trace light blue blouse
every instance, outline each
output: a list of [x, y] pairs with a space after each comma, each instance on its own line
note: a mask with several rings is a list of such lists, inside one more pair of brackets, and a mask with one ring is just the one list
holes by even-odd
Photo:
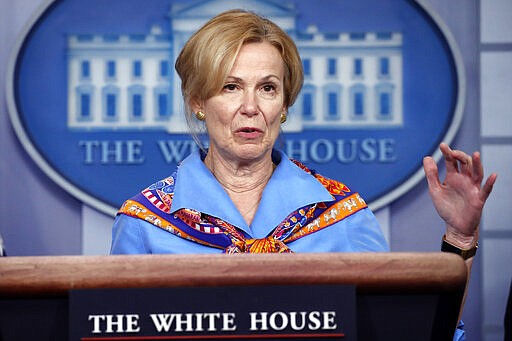
[[[171, 212], [184, 208], [193, 209], [219, 218], [237, 227], [245, 233], [247, 238], [265, 238], [283, 220], [292, 212], [303, 206], [314, 203], [334, 200], [330, 194], [316, 178], [299, 168], [280, 151], [273, 151], [273, 161], [277, 166], [263, 193], [258, 209], [251, 225], [247, 224], [225, 191], [201, 159], [200, 151], [193, 153], [178, 166]], [[293, 252], [343, 252], [388, 251], [388, 247], [378, 223], [370, 209], [361, 210], [339, 222], [288, 244]], [[116, 217], [113, 228], [111, 254], [164, 254], [221, 253], [222, 250], [206, 246], [181, 238], [140, 219], [120, 214]]]

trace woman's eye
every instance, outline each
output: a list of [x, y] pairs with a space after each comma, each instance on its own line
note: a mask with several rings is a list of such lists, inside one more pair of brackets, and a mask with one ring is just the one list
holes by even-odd
[[263, 91], [266, 92], [271, 92], [275, 90], [275, 86], [268, 84], [270, 85], [267, 85], [263, 86]]
[[273, 84], [265, 84], [260, 88], [260, 92], [263, 96], [271, 98], [273, 98], [276, 96], [277, 92], [277, 87]]
[[236, 90], [237, 86], [234, 84], [226, 84], [224, 87], [225, 90], [232, 91]]

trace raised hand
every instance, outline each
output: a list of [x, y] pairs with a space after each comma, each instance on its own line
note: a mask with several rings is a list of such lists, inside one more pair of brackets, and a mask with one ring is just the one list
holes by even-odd
[[460, 150], [452, 150], [446, 143], [441, 143], [440, 148], [446, 164], [446, 176], [443, 182], [440, 181], [437, 166], [432, 157], [424, 157], [423, 165], [429, 188], [429, 192], [437, 212], [446, 223], [446, 239], [463, 248], [471, 247], [478, 239], [478, 228], [483, 208], [497, 178], [497, 174], [491, 174], [482, 187], [482, 181], [484, 177], [483, 167], [479, 151], [475, 152], [470, 156]]

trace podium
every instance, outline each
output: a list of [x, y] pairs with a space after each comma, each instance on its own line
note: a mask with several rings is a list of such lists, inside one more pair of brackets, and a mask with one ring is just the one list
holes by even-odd
[[467, 270], [462, 259], [456, 255], [443, 253], [328, 253], [305, 254], [180, 255], [69, 256], [0, 257], [0, 341], [39, 340], [68, 340], [69, 290], [140, 288], [177, 288], [288, 285], [355, 285], [356, 301], [357, 340], [451, 340], [455, 329], [466, 283]]

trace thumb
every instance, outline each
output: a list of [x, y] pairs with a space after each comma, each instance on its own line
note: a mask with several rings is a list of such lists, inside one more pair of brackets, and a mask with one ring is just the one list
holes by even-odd
[[441, 185], [438, 174], [438, 169], [436, 164], [432, 157], [428, 156], [423, 158], [423, 165], [424, 171], [429, 188], [431, 191], [436, 189], [440, 187]]

